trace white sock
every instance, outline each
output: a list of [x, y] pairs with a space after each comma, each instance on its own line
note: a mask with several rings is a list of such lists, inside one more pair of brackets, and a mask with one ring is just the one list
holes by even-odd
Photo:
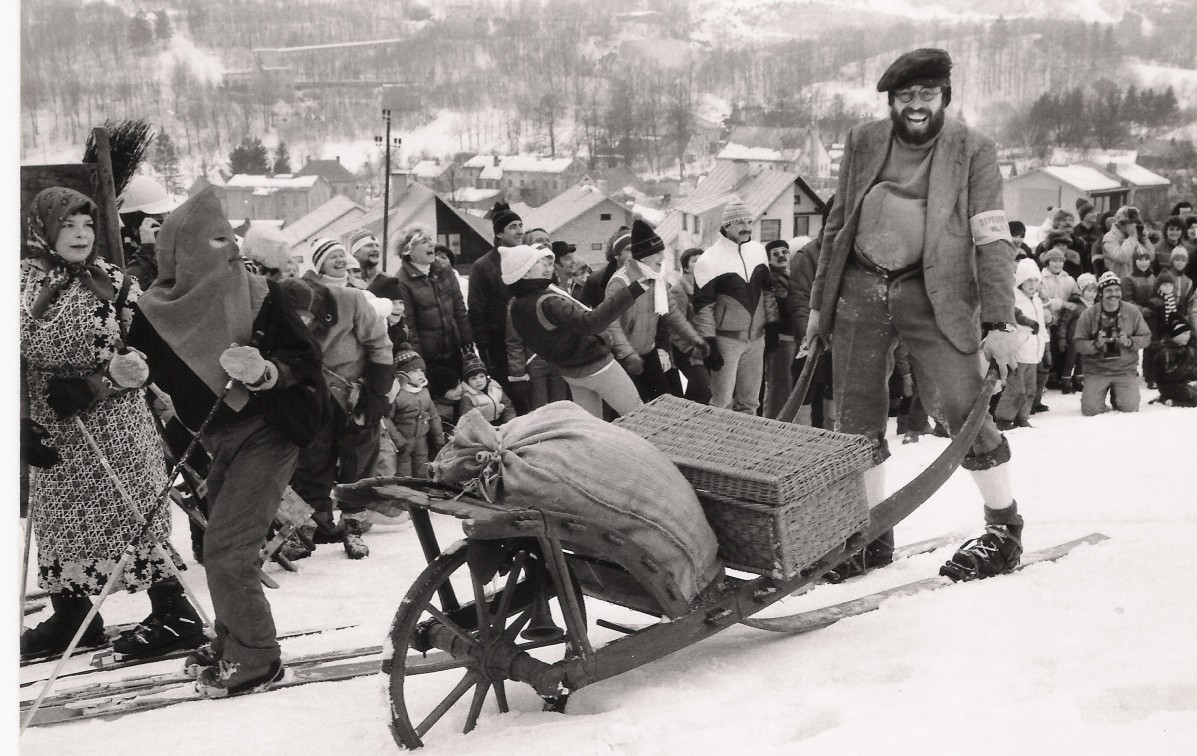
[[885, 463], [881, 463], [863, 472], [863, 479], [868, 506], [872, 508], [885, 499], [885, 484], [886, 476]]
[[985, 470], [976, 470], [970, 471], [974, 481], [982, 496], [985, 506], [991, 509], [998, 510], [1007, 508], [1014, 504], [1014, 500], [1008, 468], [1006, 464], [1000, 464]]

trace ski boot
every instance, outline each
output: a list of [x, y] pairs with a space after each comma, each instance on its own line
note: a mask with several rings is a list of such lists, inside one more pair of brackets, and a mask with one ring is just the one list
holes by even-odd
[[1022, 525], [990, 524], [983, 535], [965, 542], [947, 563], [940, 568], [939, 574], [950, 578], [954, 581], [968, 581], [996, 576], [1013, 571], [1019, 564], [1023, 551], [1021, 539]]
[[242, 664], [221, 659], [215, 665], [204, 668], [196, 680], [195, 685], [196, 692], [203, 697], [216, 698], [265, 691], [284, 678], [285, 668], [280, 658], [276, 659], [263, 670], [252, 668]]
[[218, 656], [211, 643], [206, 643], [196, 649], [185, 658], [183, 668], [186, 675], [197, 679], [204, 669], [215, 666], [219, 660]]
[[147, 590], [151, 603], [151, 614], [134, 628], [121, 634], [113, 643], [113, 650], [122, 657], [133, 658], [143, 658], [161, 655], [175, 650], [196, 648], [206, 642], [202, 620], [185, 596], [182, 587], [176, 578], [169, 578], [153, 585]]
[[[52, 593], [49, 598], [54, 611], [50, 618], [23, 633], [20, 638], [20, 650], [22, 661], [62, 654], [66, 650], [79, 627], [92, 607], [91, 598], [84, 596], [65, 596], [60, 593]], [[81, 638], [76, 650], [94, 650], [108, 645], [102, 618], [97, 613]]]
[[862, 575], [874, 569], [886, 566], [893, 562], [893, 548], [881, 545], [878, 541], [874, 541], [864, 549], [843, 562], [822, 576], [822, 581], [834, 584], [839, 584], [850, 578]]

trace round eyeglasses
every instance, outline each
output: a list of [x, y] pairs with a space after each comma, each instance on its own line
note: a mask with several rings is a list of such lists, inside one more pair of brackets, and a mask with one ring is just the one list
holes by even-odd
[[930, 102], [942, 93], [942, 87], [933, 87], [931, 88], [923, 88], [904, 90], [896, 92], [895, 96], [897, 100], [903, 103], [911, 103], [917, 95], [922, 102]]

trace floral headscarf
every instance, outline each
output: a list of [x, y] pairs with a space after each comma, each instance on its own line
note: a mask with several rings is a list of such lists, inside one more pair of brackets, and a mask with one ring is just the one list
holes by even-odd
[[30, 310], [34, 318], [42, 317], [59, 292], [76, 279], [102, 301], [112, 301], [115, 297], [115, 290], [111, 279], [101, 267], [95, 264], [97, 250], [94, 245], [91, 255], [83, 262], [70, 263], [58, 255], [54, 247], [64, 221], [72, 215], [85, 214], [95, 219], [98, 213], [95, 203], [85, 195], [66, 187], [51, 187], [42, 191], [35, 197], [29, 212], [26, 245], [21, 259], [33, 258], [42, 261], [49, 270], [59, 269], [66, 272], [65, 277], [42, 290]]

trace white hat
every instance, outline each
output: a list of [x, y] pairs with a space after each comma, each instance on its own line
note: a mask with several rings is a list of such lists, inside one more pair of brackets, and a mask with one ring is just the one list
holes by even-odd
[[1015, 276], [1015, 285], [1019, 286], [1028, 280], [1042, 281], [1042, 277], [1039, 266], [1030, 257], [1021, 259], [1017, 266]]
[[289, 253], [290, 243], [284, 234], [271, 223], [252, 223], [246, 233], [241, 247], [242, 253], [245, 257], [271, 269], [282, 269], [290, 258]]
[[173, 211], [179, 204], [168, 195], [164, 187], [152, 178], [148, 176], [139, 174], [130, 179], [119, 199], [119, 213], [126, 213], [141, 212], [152, 215], [167, 213]]
[[539, 260], [546, 258], [553, 259], [554, 255], [551, 250], [541, 249], [528, 245], [519, 245], [512, 247], [499, 247], [501, 262], [501, 278], [506, 285], [511, 285], [522, 278]]

